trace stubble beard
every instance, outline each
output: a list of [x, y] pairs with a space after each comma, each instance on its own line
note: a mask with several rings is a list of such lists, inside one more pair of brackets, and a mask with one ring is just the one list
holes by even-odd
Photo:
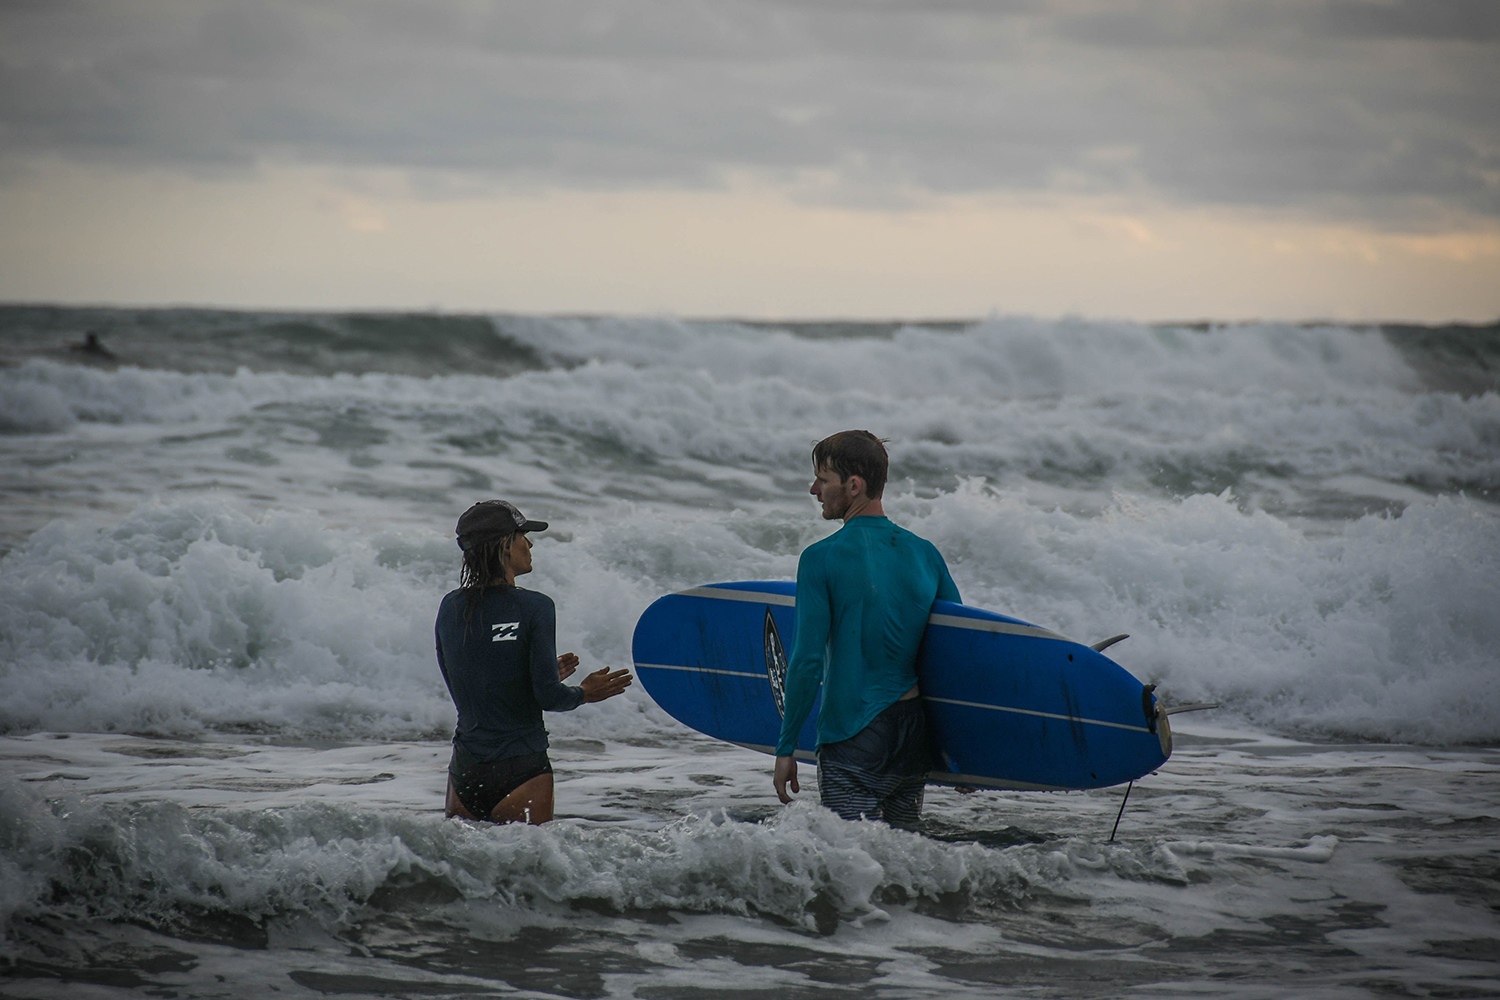
[[819, 497], [822, 504], [822, 517], [827, 520], [838, 520], [842, 518], [849, 508], [849, 500], [847, 496], [842, 495], [826, 499]]

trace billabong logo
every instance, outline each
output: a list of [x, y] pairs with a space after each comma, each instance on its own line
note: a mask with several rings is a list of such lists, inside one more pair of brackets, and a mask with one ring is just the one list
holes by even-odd
[[518, 640], [518, 630], [520, 622], [516, 621], [493, 624], [491, 642], [514, 641]]

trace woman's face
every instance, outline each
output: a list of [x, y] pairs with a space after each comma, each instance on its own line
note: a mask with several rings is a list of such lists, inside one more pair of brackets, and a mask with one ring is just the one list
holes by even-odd
[[533, 568], [531, 554], [532, 544], [525, 532], [517, 532], [506, 550], [506, 564], [510, 572], [512, 579], [531, 572]]

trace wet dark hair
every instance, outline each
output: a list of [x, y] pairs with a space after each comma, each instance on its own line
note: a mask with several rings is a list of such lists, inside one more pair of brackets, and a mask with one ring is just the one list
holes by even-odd
[[505, 559], [508, 551], [517, 534], [513, 532], [496, 539], [479, 543], [464, 551], [460, 579], [460, 588], [467, 590], [484, 588], [497, 578], [503, 578]]
[[486, 589], [505, 576], [504, 568], [509, 549], [520, 532], [513, 532], [502, 537], [476, 544], [463, 552], [463, 561], [460, 574], [460, 589], [466, 590], [465, 623], [470, 621]]
[[880, 499], [888, 474], [888, 456], [882, 440], [867, 430], [848, 430], [831, 435], [816, 444], [812, 452], [812, 459], [815, 470], [829, 469], [843, 480], [855, 475], [860, 476], [866, 483], [866, 495], [871, 499]]

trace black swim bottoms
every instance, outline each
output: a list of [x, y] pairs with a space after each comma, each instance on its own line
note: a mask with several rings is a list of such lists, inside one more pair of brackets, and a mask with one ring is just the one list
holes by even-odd
[[540, 775], [554, 773], [546, 752], [487, 760], [478, 759], [455, 745], [450, 762], [449, 773], [455, 793], [462, 804], [477, 819], [488, 820], [495, 807], [512, 792], [526, 782]]

